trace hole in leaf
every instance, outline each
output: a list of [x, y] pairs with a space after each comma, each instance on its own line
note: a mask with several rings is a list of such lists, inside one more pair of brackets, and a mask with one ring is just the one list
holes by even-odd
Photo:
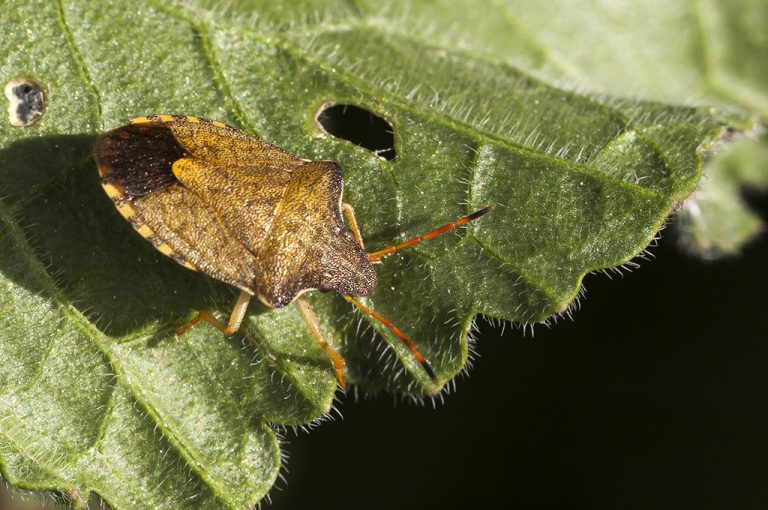
[[4, 88], [4, 94], [9, 102], [8, 112], [10, 125], [17, 127], [25, 127], [34, 123], [44, 114], [46, 106], [46, 94], [43, 85], [31, 79], [23, 78], [25, 79], [15, 79], [7, 82]]
[[346, 140], [371, 151], [378, 157], [391, 161], [395, 160], [396, 154], [394, 143], [394, 128], [387, 120], [361, 107], [348, 104], [332, 104], [323, 106], [317, 116], [317, 121], [324, 130], [335, 137]]

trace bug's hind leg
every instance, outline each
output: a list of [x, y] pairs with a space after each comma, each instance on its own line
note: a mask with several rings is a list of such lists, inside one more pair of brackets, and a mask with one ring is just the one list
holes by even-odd
[[226, 325], [219, 321], [209, 311], [201, 311], [188, 323], [180, 328], [176, 332], [176, 337], [181, 336], [193, 327], [201, 320], [207, 322], [219, 330], [226, 335], [231, 335], [238, 331], [243, 319], [252, 295], [242, 290], [234, 306], [227, 324]]
[[304, 297], [298, 297], [294, 302], [301, 316], [314, 338], [323, 349], [334, 365], [337, 381], [342, 390], [346, 389], [346, 385], [343, 374], [343, 370], [345, 363], [341, 357], [325, 339], [321, 331], [315, 315], [311, 307]]

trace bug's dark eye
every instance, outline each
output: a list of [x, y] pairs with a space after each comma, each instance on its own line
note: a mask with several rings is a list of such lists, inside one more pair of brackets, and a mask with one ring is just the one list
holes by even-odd
[[322, 107], [317, 116], [317, 121], [324, 130], [335, 137], [344, 139], [369, 150], [376, 156], [389, 161], [395, 160], [396, 156], [394, 141], [394, 128], [387, 120], [361, 107], [348, 104], [327, 104]]
[[329, 292], [335, 289], [328, 283], [324, 282], [323, 283], [322, 282], [318, 288], [319, 292]]

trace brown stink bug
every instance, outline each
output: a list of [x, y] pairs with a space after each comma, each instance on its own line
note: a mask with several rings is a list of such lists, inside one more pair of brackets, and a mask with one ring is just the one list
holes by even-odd
[[[311, 306], [302, 295], [309, 290], [335, 291], [357, 308], [384, 324], [408, 347], [435, 384], [436, 376], [423, 356], [396, 326], [352, 297], [369, 295], [378, 283], [374, 264], [388, 255], [463, 225], [495, 209], [492, 205], [409, 241], [367, 254], [351, 206], [342, 202], [343, 185], [341, 168], [335, 162], [302, 160], [249, 134], [219, 122], [188, 116], [158, 115], [132, 119], [129, 124], [111, 131], [99, 138], [93, 151], [104, 189], [124, 218], [162, 253], [190, 269], [197, 270], [242, 290], [226, 325], [205, 310], [176, 332], [180, 336], [202, 319], [229, 336], [238, 330], [252, 296], [273, 308], [295, 303], [309, 330], [333, 362], [340, 387], [345, 388], [342, 358], [325, 340]], [[348, 228], [344, 224], [342, 212], [347, 216]]]

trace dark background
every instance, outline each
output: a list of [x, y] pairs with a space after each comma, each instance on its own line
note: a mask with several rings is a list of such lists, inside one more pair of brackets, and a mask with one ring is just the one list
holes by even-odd
[[[310, 433], [288, 434], [288, 482], [273, 490], [270, 509], [307, 508], [423, 509], [427, 508], [620, 509], [676, 508], [759, 509], [768, 508], [768, 408], [765, 398], [768, 388], [768, 346], [765, 323], [768, 288], [768, 235], [750, 244], [741, 257], [707, 263], [680, 253], [670, 228], [666, 230], [652, 260], [622, 277], [593, 274], [584, 279], [588, 293], [573, 322], [565, 319], [551, 329], [537, 327], [533, 338], [507, 326], [505, 333], [482, 322], [475, 363], [469, 377], [459, 380], [458, 390], [435, 409], [398, 402], [387, 396], [370, 401], [345, 398], [340, 407], [344, 420], [324, 424]], [[768, 208], [766, 197], [752, 196], [749, 201], [765, 212]]]

